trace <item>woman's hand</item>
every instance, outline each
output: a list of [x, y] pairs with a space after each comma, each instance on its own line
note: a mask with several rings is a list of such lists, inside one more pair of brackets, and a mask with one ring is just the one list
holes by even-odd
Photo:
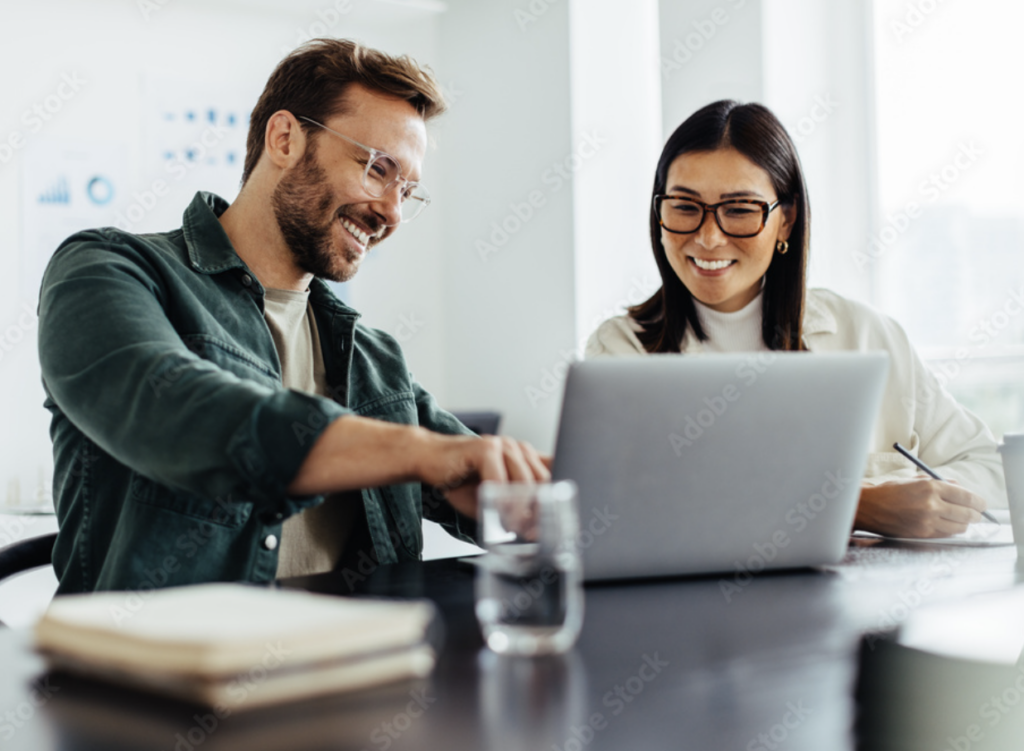
[[891, 536], [929, 538], [951, 536], [966, 531], [968, 524], [980, 521], [987, 504], [982, 498], [951, 482], [934, 480], [923, 476], [913, 479], [887, 482], [874, 486], [863, 486], [854, 525], [855, 529]]

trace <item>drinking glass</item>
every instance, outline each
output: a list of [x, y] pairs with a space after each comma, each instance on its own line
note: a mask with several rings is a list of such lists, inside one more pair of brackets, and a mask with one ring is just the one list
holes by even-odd
[[576, 485], [571, 480], [547, 484], [483, 483], [479, 492], [479, 541], [486, 554], [477, 561], [476, 588], [476, 615], [488, 647], [499, 654], [534, 655], [564, 653], [574, 645], [584, 618], [580, 558], [576, 539], [579, 531]]

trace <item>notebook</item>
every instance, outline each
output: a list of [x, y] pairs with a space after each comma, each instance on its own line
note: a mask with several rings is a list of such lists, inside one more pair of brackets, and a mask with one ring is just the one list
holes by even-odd
[[426, 637], [436, 612], [430, 603], [353, 599], [235, 584], [207, 584], [137, 593], [116, 592], [63, 596], [54, 600], [35, 626], [35, 643], [50, 667], [137, 687], [234, 712], [331, 693], [347, 691], [428, 675], [434, 665], [434, 652]]

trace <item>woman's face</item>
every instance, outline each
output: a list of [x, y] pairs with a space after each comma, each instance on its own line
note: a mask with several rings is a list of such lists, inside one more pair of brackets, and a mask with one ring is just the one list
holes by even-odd
[[[784, 210], [781, 205], [770, 213], [763, 230], [753, 237], [739, 238], [724, 235], [712, 215], [706, 215], [700, 228], [692, 234], [676, 234], [662, 228], [661, 238], [668, 260], [680, 280], [695, 298], [710, 308], [723, 312], [737, 312], [754, 299], [760, 291], [762, 279], [772, 261], [777, 240], [788, 240], [795, 216], [795, 208]], [[767, 172], [732, 147], [704, 152], [691, 152], [679, 156], [670, 164], [665, 193], [694, 198], [709, 205], [733, 198], [743, 198], [773, 203], [778, 199]], [[700, 268], [711, 264], [728, 260], [728, 265], [722, 268]]]

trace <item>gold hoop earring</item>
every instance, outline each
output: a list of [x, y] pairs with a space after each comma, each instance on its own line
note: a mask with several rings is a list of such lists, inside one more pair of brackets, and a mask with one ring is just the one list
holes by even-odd
[[778, 240], [775, 247], [776, 252], [783, 255], [787, 253], [789, 248], [788, 241]]

